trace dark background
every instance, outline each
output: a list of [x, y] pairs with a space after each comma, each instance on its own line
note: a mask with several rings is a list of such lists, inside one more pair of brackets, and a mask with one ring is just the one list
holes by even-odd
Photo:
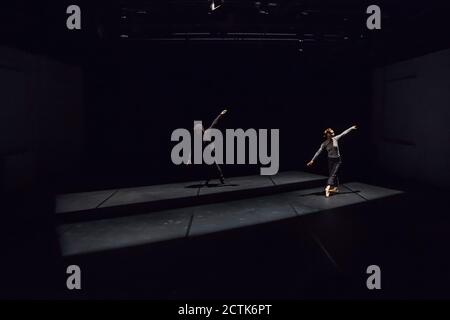
[[[449, 43], [436, 31], [445, 29], [444, 5], [416, 3], [382, 3], [382, 30], [369, 31], [365, 26], [367, 1], [346, 1], [339, 5], [329, 2], [289, 1], [277, 3], [273, 8], [263, 1], [260, 9], [270, 11], [268, 15], [259, 13], [252, 1], [230, 2], [212, 15], [208, 13], [208, 3], [200, 1], [178, 1], [78, 2], [82, 9], [82, 30], [70, 31], [65, 27], [65, 3], [18, 1], [2, 10], [2, 32], [4, 40], [2, 77], [7, 97], [3, 98], [3, 159], [5, 186], [14, 188], [31, 173], [46, 172], [46, 180], [56, 192], [82, 191], [196, 179], [191, 168], [173, 165], [170, 160], [170, 133], [178, 127], [191, 128], [194, 119], [209, 123], [226, 106], [230, 111], [219, 124], [219, 128], [280, 128], [280, 170], [303, 170], [321, 142], [323, 129], [330, 126], [339, 132], [357, 123], [361, 130], [343, 140], [341, 146], [345, 164], [342, 169], [343, 179], [376, 180], [383, 177], [394, 182], [411, 179], [421, 183], [443, 187], [447, 178], [435, 178], [444, 174], [446, 160], [441, 160], [437, 170], [418, 173], [423, 158], [448, 159], [448, 130], [443, 124], [434, 129], [424, 126], [448, 122], [448, 94], [426, 90], [448, 81], [447, 70], [449, 54], [442, 53], [434, 69], [423, 80], [419, 70], [426, 69], [426, 61], [419, 59], [396, 77], [417, 80], [416, 90], [401, 89], [387, 85], [384, 66], [447, 48]], [[259, 166], [224, 166], [225, 176], [257, 174]], [[216, 40], [230, 37], [233, 32], [260, 33], [250, 41]], [[427, 109], [431, 110], [425, 125], [419, 111], [432, 95], [435, 99]], [[294, 34], [283, 41], [269, 41], [276, 34]], [[420, 150], [421, 158], [415, 153], [390, 152], [406, 148]], [[403, 173], [401, 164], [412, 162], [415, 169]], [[313, 171], [326, 173], [325, 161], [321, 161]], [[428, 145], [430, 140], [437, 147], [423, 151], [420, 144]], [[195, 35], [181, 37], [177, 34], [190, 32]], [[411, 133], [406, 139], [398, 131]], [[195, 36], [197, 32], [210, 33], [206, 36]], [[415, 98], [407, 98], [413, 90]]]
[[[218, 128], [280, 128], [280, 170], [303, 169], [306, 162], [315, 152], [322, 140], [322, 132], [325, 127], [332, 126], [341, 131], [355, 123], [368, 123], [365, 105], [369, 104], [367, 82], [368, 73], [361, 62], [348, 68], [349, 62], [330, 64], [330, 68], [316, 68], [292, 46], [249, 45], [245, 46], [220, 44], [206, 45], [154, 45], [136, 44], [131, 46], [121, 45], [112, 57], [96, 66], [95, 73], [86, 81], [92, 86], [86, 92], [89, 108], [87, 119], [89, 165], [93, 176], [98, 175], [98, 179], [113, 184], [153, 183], [197, 178], [191, 176], [191, 168], [186, 166], [176, 167], [170, 161], [170, 150], [176, 144], [170, 141], [171, 132], [177, 128], [193, 128], [193, 120], [201, 120], [208, 126], [224, 107], [230, 111], [219, 123]], [[260, 170], [258, 165], [241, 167], [224, 165], [224, 175], [255, 174]], [[362, 136], [367, 135], [370, 129], [362, 125]], [[343, 74], [350, 76], [347, 81], [339, 81]], [[348, 150], [352, 147], [355, 140], [348, 139]]]
[[[229, 1], [210, 16], [207, 1], [77, 1], [82, 9], [82, 31], [70, 31], [65, 28], [66, 7], [74, 2], [18, 1], [2, 4], [0, 12], [0, 174], [2, 185], [4, 244], [17, 241], [4, 252], [9, 271], [22, 273], [23, 286], [44, 280], [27, 273], [28, 267], [38, 261], [59, 261], [52, 231], [54, 194], [59, 193], [164, 183], [197, 179], [190, 168], [172, 165], [170, 158], [171, 144], [170, 135], [175, 128], [191, 128], [195, 119], [210, 123], [224, 107], [230, 109], [218, 128], [280, 128], [280, 170], [306, 170], [305, 165], [320, 145], [324, 128], [332, 127], [339, 132], [357, 123], [359, 130], [344, 138], [340, 144], [344, 163], [341, 173], [342, 182], [353, 180], [427, 192], [448, 188], [450, 151], [449, 110], [450, 53], [447, 36], [447, 6], [435, 1], [379, 1], [383, 15], [382, 30], [370, 31], [365, 27], [365, 9], [371, 2], [345, 0], [337, 4], [333, 1], [280, 1], [274, 9], [264, 1], [262, 10], [274, 11], [267, 15], [256, 10], [254, 1]], [[260, 166], [235, 166], [223, 165], [225, 176], [258, 174]], [[252, 40], [229, 40], [231, 32], [260, 33]], [[326, 175], [326, 161], [323, 155], [311, 171]], [[56, 277], [44, 262], [38, 271]], [[188, 32], [210, 33], [206, 36], [176, 36]], [[289, 33], [295, 36], [270, 36], [272, 33]], [[12, 286], [20, 292], [21, 285], [16, 282]], [[21, 255], [25, 251], [34, 252], [32, 256]]]

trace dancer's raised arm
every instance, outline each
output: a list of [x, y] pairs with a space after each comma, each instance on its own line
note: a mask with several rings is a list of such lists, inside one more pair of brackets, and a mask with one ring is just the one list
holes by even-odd
[[214, 120], [208, 129], [211, 129], [215, 127], [218, 121], [227, 111], [227, 109], [226, 109], [222, 111]]
[[353, 130], [356, 130], [357, 128], [356, 124], [355, 126], [354, 124], [353, 126], [347, 129], [340, 134], [334, 137], [335, 139], [339, 140], [339, 139], [347, 134]]

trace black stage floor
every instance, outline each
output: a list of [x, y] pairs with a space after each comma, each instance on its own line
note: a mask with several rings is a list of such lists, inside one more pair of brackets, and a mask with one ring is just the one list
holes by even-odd
[[[225, 187], [198, 187], [192, 197], [191, 183], [144, 187], [116, 191], [66, 195], [59, 198], [59, 215], [74, 209], [69, 220], [61, 221], [58, 228], [62, 252], [67, 263], [75, 263], [81, 267], [85, 286], [81, 292], [72, 293], [74, 298], [154, 298], [158, 299], [261, 298], [289, 299], [330, 298], [416, 298], [449, 297], [447, 286], [450, 282], [448, 272], [450, 265], [442, 250], [446, 233], [445, 228], [435, 228], [444, 217], [434, 215], [428, 202], [420, 202], [418, 195], [356, 182], [344, 183], [337, 194], [325, 199], [323, 192], [323, 177], [297, 172], [286, 172], [267, 181], [265, 176], [232, 178]], [[366, 286], [366, 270], [369, 265], [379, 265], [382, 272], [382, 291], [369, 291]], [[169, 209], [133, 212], [135, 202], [151, 203], [162, 198], [169, 198], [175, 201]], [[125, 208], [128, 202], [130, 211], [111, 212], [105, 211], [99, 216], [95, 209], [103, 204], [111, 205], [119, 204]], [[203, 193], [222, 194], [227, 196], [210, 198], [205, 204], [199, 199]], [[188, 203], [176, 202], [176, 196], [188, 198]], [[77, 214], [84, 216], [90, 215], [90, 219], [76, 219]], [[280, 189], [278, 184], [287, 184], [286, 189]], [[236, 190], [245, 190], [244, 197]]]
[[169, 209], [222, 201], [266, 195], [294, 190], [320, 186], [325, 183], [325, 177], [305, 172], [284, 172], [274, 176], [249, 176], [228, 178], [225, 185], [221, 185], [218, 180], [213, 180], [207, 185], [202, 181], [189, 182], [147, 186], [68, 194], [58, 196], [56, 200], [56, 211], [60, 220], [65, 221], [97, 219], [103, 217], [119, 216], [140, 213]]
[[[117, 217], [92, 221], [73, 222], [64, 224], [59, 227], [64, 255], [74, 255], [123, 248], [168, 240], [202, 235], [255, 225], [275, 221], [295, 218], [300, 216], [363, 203], [376, 199], [397, 195], [402, 192], [358, 183], [349, 183], [341, 186], [339, 193], [328, 198], [324, 197], [323, 188], [311, 188], [265, 196], [236, 200], [225, 201], [216, 203], [158, 211], [145, 214], [135, 214], [131, 211], [128, 216]], [[215, 192], [219, 189], [227, 192], [228, 186], [219, 188], [208, 188], [209, 192]], [[254, 180], [260, 180], [258, 176]]]

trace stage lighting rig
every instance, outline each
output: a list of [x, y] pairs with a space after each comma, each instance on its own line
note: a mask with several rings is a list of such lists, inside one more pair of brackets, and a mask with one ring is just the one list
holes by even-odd
[[210, 12], [212, 12], [216, 10], [224, 4], [224, 1], [222, 0], [211, 0], [210, 8]]

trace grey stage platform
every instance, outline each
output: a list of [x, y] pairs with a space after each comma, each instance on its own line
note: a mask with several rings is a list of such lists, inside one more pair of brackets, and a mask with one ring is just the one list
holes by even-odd
[[[294, 219], [309, 214], [329, 212], [333, 215], [333, 210], [359, 204], [368, 204], [373, 200], [398, 195], [400, 191], [355, 182], [342, 185], [339, 193], [325, 199], [323, 193], [323, 186], [244, 199], [166, 210], [144, 214], [64, 224], [58, 227], [63, 252], [65, 256], [79, 255], [145, 245], [175, 239], [192, 237], [286, 219]], [[152, 195], [163, 196], [168, 189], [177, 190], [183, 195], [189, 195], [191, 191], [182, 192], [181, 185], [161, 188], [161, 192], [157, 192], [158, 187], [138, 189], [133, 189], [136, 194], [128, 190], [118, 194], [128, 195], [126, 201], [140, 201], [150, 199]], [[72, 209], [77, 209], [97, 206], [109, 196], [109, 205], [120, 204], [118, 199], [112, 200], [111, 196], [119, 192], [105, 192], [90, 195], [82, 195], [87, 201], [85, 206], [78, 202], [72, 202]], [[305, 175], [301, 173], [284, 173], [273, 179], [274, 183], [289, 183], [301, 181]], [[244, 181], [248, 181], [247, 186], [271, 186], [268, 182], [259, 177], [254, 179], [245, 177], [233, 179], [241, 183], [239, 187], [244, 188]], [[321, 182], [321, 177], [309, 176]], [[227, 192], [227, 186], [222, 191]], [[154, 194], [148, 190], [155, 190]], [[138, 195], [143, 194], [143, 198]]]
[[326, 182], [326, 177], [304, 172], [292, 171], [288, 172], [282, 172], [274, 176], [249, 176], [228, 178], [225, 185], [220, 185], [219, 181], [211, 181], [209, 187], [204, 185], [202, 181], [189, 182], [118, 189], [80, 193], [67, 194], [58, 196], [56, 200], [56, 212], [60, 221], [71, 222], [130, 215], [197, 205], [222, 201], [239, 199], [307, 188], [322, 186]]

